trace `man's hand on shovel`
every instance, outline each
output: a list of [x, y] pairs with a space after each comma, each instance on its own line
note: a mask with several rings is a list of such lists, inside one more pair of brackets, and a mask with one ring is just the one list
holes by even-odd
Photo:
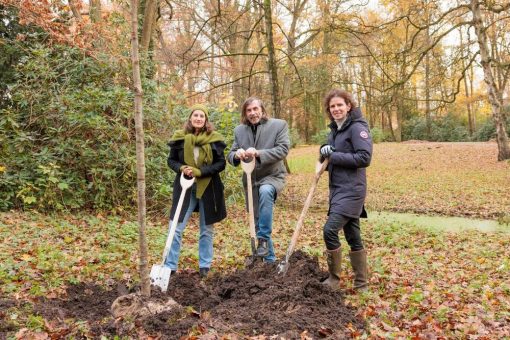
[[237, 150], [234, 155], [234, 158], [241, 160], [242, 160], [246, 157], [245, 156], [246, 151], [242, 148], [241, 148]]
[[256, 149], [252, 147], [251, 147], [246, 150], [245, 150], [241, 148], [237, 150], [235, 154], [235, 158], [239, 159], [244, 161], [244, 160], [248, 161], [252, 158], [255, 158], [259, 156], [259, 151]]
[[245, 153], [246, 154], [246, 158], [251, 158], [251, 157], [255, 158], [259, 156], [259, 151], [256, 149], [252, 147], [251, 147], [247, 149]]

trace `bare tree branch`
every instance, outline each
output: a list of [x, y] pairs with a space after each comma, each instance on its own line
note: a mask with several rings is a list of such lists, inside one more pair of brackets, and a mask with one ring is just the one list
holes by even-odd
[[213, 87], [203, 91], [199, 91], [192, 94], [186, 97], [187, 98], [191, 98], [195, 96], [209, 92], [214, 90], [234, 83], [242, 79], [251, 77], [251, 76], [262, 73], [267, 73], [267, 70], [262, 70], [264, 71], [259, 71], [245, 75], [244, 75], [240, 77], [224, 83], [218, 84]]

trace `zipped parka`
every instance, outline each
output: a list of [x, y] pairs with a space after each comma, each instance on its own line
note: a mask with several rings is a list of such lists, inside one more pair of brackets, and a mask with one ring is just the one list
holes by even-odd
[[353, 108], [349, 112], [345, 122], [339, 130], [336, 122], [334, 120], [329, 126], [331, 130], [328, 139], [328, 144], [335, 147], [335, 151], [329, 156], [329, 164], [327, 169], [329, 173], [329, 187], [330, 191], [328, 216], [331, 212], [353, 218], [366, 217], [366, 212], [364, 208], [364, 204], [367, 190], [366, 169], [370, 164], [372, 153], [372, 140], [370, 134], [369, 127], [359, 108]]

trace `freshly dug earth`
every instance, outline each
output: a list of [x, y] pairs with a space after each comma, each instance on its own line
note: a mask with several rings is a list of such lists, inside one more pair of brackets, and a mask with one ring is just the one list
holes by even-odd
[[[320, 283], [320, 279], [327, 275], [319, 269], [318, 260], [297, 251], [291, 258], [289, 269], [285, 276], [278, 273], [277, 264], [256, 263], [245, 269], [222, 276], [217, 274], [201, 281], [196, 272], [182, 272], [174, 274], [171, 278], [167, 295], [173, 298], [182, 306], [168, 312], [152, 315], [141, 320], [114, 320], [110, 315], [109, 308], [116, 297], [128, 292], [120, 285], [109, 291], [104, 290], [97, 286], [85, 285], [70, 287], [65, 300], [53, 299], [45, 299], [36, 304], [36, 311], [47, 320], [62, 320], [69, 318], [89, 321], [89, 336], [112, 335], [133, 336], [138, 337], [146, 335], [160, 336], [165, 339], [174, 339], [191, 335], [200, 336], [228, 335], [241, 338], [260, 335], [269, 337], [277, 335], [286, 339], [292, 339], [304, 337], [315, 338], [341, 338], [348, 337], [364, 328], [363, 320], [356, 315], [356, 310], [351, 307], [344, 305], [342, 293], [332, 291]], [[165, 298], [160, 291], [154, 289], [151, 299], [160, 299]]]
[[16, 301], [7, 299], [0, 298], [0, 339], [4, 339], [8, 337], [7, 336], [8, 332], [11, 332], [15, 330], [15, 327], [8, 322], [7, 313], [6, 311], [10, 308], [15, 307], [18, 305]]

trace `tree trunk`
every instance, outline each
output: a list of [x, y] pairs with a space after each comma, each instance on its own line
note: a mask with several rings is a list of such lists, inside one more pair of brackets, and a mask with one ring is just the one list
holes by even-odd
[[[426, 53], [425, 58], [425, 94], [426, 116], [426, 126], [427, 140], [431, 139], [432, 120], [430, 103], [431, 99], [430, 92], [430, 72], [431, 74], [430, 67], [430, 55], [432, 52], [432, 50]], [[426, 12], [425, 16], [427, 27], [425, 32], [426, 36], [426, 45], [427, 47], [431, 45], [430, 32], [430, 14], [428, 1], [424, 4], [425, 6]]]
[[[210, 60], [209, 71], [209, 75], [210, 87], [214, 86], [215, 82], [216, 73], [215, 68], [215, 62], [214, 60]], [[216, 91], [209, 91], [208, 96], [208, 101], [210, 102], [214, 102], [217, 100], [216, 99], [215, 95]], [[211, 40], [211, 53], [213, 56], [215, 52], [214, 45]]]
[[73, 0], [69, 0], [69, 6], [72, 12], [74, 17], [75, 17], [78, 22], [81, 22], [82, 20], [82, 16], [79, 9], [76, 5], [75, 1]]
[[268, 64], [269, 78], [271, 86], [271, 94], [273, 111], [273, 115], [275, 118], [279, 118], [281, 113], [279, 95], [279, 89], [277, 71], [276, 61], [275, 56], [275, 51], [273, 39], [272, 24], [272, 19], [271, 0], [264, 0], [264, 11], [266, 34], [266, 40], [268, 51]]
[[[472, 63], [471, 66], [469, 68], [469, 81], [470, 89], [469, 93], [472, 95], [474, 92], [474, 68]], [[472, 117], [473, 131], [476, 131], [477, 127], [476, 120], [476, 110], [473, 109], [472, 112]], [[472, 109], [473, 107], [473, 105], [469, 105], [471, 106]], [[468, 35], [468, 39], [469, 41], [469, 37]]]
[[[251, 96], [253, 93], [258, 94], [262, 93], [265, 83], [266, 85], [265, 79], [265, 75], [255, 75], [254, 77], [250, 76], [250, 82], [251, 84], [248, 93]], [[265, 34], [263, 37], [263, 31], [261, 34], [260, 30], [255, 30], [255, 39], [257, 48], [255, 49], [260, 52], [264, 46], [264, 42]], [[257, 9], [259, 17], [263, 14], [262, 12], [264, 9], [259, 5], [254, 7]], [[254, 0], [253, 3], [259, 4]]]
[[[426, 124], [427, 140], [431, 140], [431, 125], [432, 125], [430, 101], [431, 100], [430, 93], [430, 53], [427, 53], [425, 57], [425, 88], [426, 120]], [[429, 30], [427, 27], [427, 44], [430, 44], [429, 34]]]
[[138, 40], [138, 0], [131, 0], [131, 20], [132, 26], [131, 37], [132, 53], [131, 57], [133, 72], [134, 106], [136, 141], [136, 160], [138, 199], [138, 213], [139, 235], [140, 276], [141, 280], [142, 294], [146, 296], [150, 296], [150, 282], [148, 268], [148, 249], [146, 237], [146, 211], [145, 188], [145, 172], [144, 149], [144, 136], [143, 121], [142, 98], [143, 93], [141, 84], [140, 67]]
[[[474, 129], [473, 118], [471, 105], [470, 98], [470, 93], [468, 85], [468, 73], [466, 69], [466, 65], [465, 61], [469, 56], [469, 49], [466, 48], [467, 52], [466, 57], [465, 55], [462, 59], [461, 57], [462, 63], [462, 69], [463, 69], [465, 73], [463, 79], [465, 92], [466, 102], [466, 106], [468, 117], [468, 123], [469, 135], [473, 137]], [[462, 30], [459, 30], [460, 44], [462, 49], [464, 50], [465, 48], [462, 37]]]
[[393, 126], [392, 117], [392, 112], [391, 110], [387, 112], [388, 124], [389, 128], [392, 138], [392, 140], [396, 142], [397, 140], [394, 130]]
[[483, 25], [480, 8], [479, 0], [471, 0], [471, 10], [473, 14], [473, 24], [478, 39], [478, 43], [480, 51], [481, 64], [484, 72], [484, 80], [487, 86], [489, 97], [489, 101], [491, 105], [494, 122], [496, 127], [498, 151], [498, 160], [500, 161], [510, 159], [510, 149], [501, 108], [502, 105], [500, 100], [501, 96], [493, 75], [489, 54], [486, 31]]
[[[248, 93], [247, 91], [248, 87], [249, 78], [248, 77], [244, 78], [247, 72], [243, 72], [243, 70], [249, 70], [250, 64], [250, 58], [246, 56], [241, 56], [241, 60], [240, 64], [241, 66], [241, 70], [240, 75], [244, 76], [243, 77], [240, 81], [240, 90], [241, 96], [238, 100], [237, 98], [238, 103], [238, 107], [241, 107], [242, 104], [241, 99], [244, 103], [244, 98], [246, 98]], [[244, 38], [243, 41], [243, 53], [247, 53], [246, 54], [250, 52], [250, 41], [251, 39]], [[250, 23], [251, 25], [251, 21], [250, 19]]]
[[396, 114], [395, 118], [397, 127], [394, 130], [394, 137], [396, 142], [402, 142], [402, 126], [403, 118], [404, 104], [402, 98], [404, 91], [402, 88], [397, 95], [396, 106]]
[[99, 0], [90, 0], [89, 7], [89, 13], [90, 19], [93, 23], [97, 23], [101, 22], [101, 1]]
[[[198, 71], [198, 63], [194, 60], [188, 67], [189, 71], [185, 73], [186, 78], [185, 78], [187, 90], [187, 96], [191, 96], [195, 93], [196, 77], [195, 77]], [[192, 39], [193, 35], [191, 29], [192, 31], [191, 24], [191, 19], [188, 15], [185, 20], [183, 24], [184, 36], [188, 39]]]
[[[468, 86], [467, 73], [464, 77], [464, 83], [466, 99], [466, 107], [468, 115], [468, 124], [469, 134], [471, 137], [474, 133], [474, 118], [472, 112], [471, 104], [470, 99], [470, 95]], [[462, 59], [463, 67], [466, 67], [464, 66], [465, 62], [464, 59]]]
[[140, 51], [143, 53], [147, 53], [151, 40], [155, 25], [156, 12], [158, 3], [157, 0], [147, 0], [146, 3], [144, 13], [143, 23], [140, 44]]
[[[373, 76], [373, 68], [371, 62], [366, 62], [365, 65], [367, 65], [368, 69], [368, 83], [369, 85], [365, 90], [367, 97], [367, 110], [369, 119], [369, 123], [371, 128], [374, 128], [376, 123], [376, 115], [373, 94], [373, 85], [374, 81]], [[381, 129], [382, 131], [382, 126]]]

